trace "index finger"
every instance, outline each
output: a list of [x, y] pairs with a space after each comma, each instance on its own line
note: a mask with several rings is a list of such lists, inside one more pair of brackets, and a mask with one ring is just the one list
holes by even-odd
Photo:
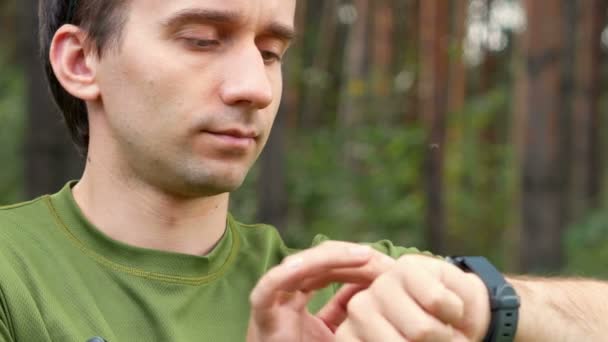
[[322, 288], [334, 282], [352, 281], [354, 273], [360, 271], [366, 264], [380, 253], [375, 251], [370, 247], [351, 243], [331, 241], [293, 255], [285, 259], [283, 263], [272, 269], [262, 277], [252, 292], [250, 299], [253, 309], [269, 308], [273, 304], [280, 292], [309, 291]]

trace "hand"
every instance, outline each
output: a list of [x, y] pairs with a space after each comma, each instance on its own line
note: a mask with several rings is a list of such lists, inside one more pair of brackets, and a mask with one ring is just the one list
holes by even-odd
[[[326, 242], [316, 247], [285, 258], [282, 264], [270, 270], [258, 283], [251, 294], [251, 318], [247, 338], [247, 342], [260, 342], [309, 341], [322, 342], [334, 340], [334, 331], [346, 317], [346, 305], [352, 296], [368, 286], [394, 263], [393, 259], [368, 247], [350, 243], [336, 242]], [[307, 311], [307, 305], [314, 291], [335, 282], [347, 283], [317, 315], [313, 315]]]
[[455, 341], [459, 342], [470, 341], [481, 341], [486, 333], [490, 319], [489, 296], [485, 285], [476, 275], [463, 272], [453, 265], [441, 260], [421, 255], [409, 255], [401, 258], [387, 271], [376, 279], [369, 288], [354, 295], [347, 305], [347, 318], [336, 331], [336, 341], [362, 342], [381, 341]]

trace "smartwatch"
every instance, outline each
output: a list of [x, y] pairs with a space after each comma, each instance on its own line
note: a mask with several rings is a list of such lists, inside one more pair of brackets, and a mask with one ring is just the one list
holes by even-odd
[[464, 271], [476, 274], [483, 282], [488, 290], [490, 300], [491, 320], [488, 330], [483, 342], [510, 342], [514, 341], [518, 322], [518, 310], [520, 306], [520, 300], [514, 288], [507, 282], [503, 276], [486, 258], [479, 256], [454, 256], [446, 258], [447, 260]]

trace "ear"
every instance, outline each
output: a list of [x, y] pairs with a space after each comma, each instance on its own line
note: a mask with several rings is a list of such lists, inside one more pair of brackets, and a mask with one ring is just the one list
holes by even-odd
[[72, 25], [63, 25], [56, 33], [51, 44], [50, 51], [50, 62], [56, 77], [66, 91], [75, 97], [85, 101], [93, 101], [99, 98], [100, 92], [96, 79], [96, 64], [98, 60], [96, 53], [87, 47], [86, 37], [86, 33], [76, 26]]

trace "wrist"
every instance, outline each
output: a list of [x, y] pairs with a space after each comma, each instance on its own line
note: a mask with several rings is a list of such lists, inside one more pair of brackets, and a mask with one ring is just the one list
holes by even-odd
[[485, 284], [479, 276], [473, 273], [467, 273], [467, 275], [471, 280], [471, 288], [475, 289], [474, 291], [479, 294], [475, 299], [476, 302], [472, 304], [472, 307], [477, 309], [475, 311], [471, 310], [473, 312], [479, 313], [470, 319], [476, 320], [472, 324], [477, 327], [475, 337], [476, 337], [475, 341], [483, 341], [484, 337], [488, 334], [490, 328], [491, 318], [491, 313], [490, 298]]
[[[536, 302], [539, 296], [543, 296], [542, 290], [537, 294], [532, 283], [528, 281], [516, 278], [508, 277], [508, 281], [512, 284], [520, 297], [521, 306], [520, 307], [519, 322], [515, 338], [515, 341], [535, 341], [537, 338], [539, 324], [542, 325], [543, 321], [541, 320], [531, 312], [531, 308], [537, 305], [542, 305], [542, 299], [540, 302]], [[544, 319], [549, 318], [545, 316]]]
[[452, 257], [447, 259], [452, 263], [464, 271], [474, 273], [482, 281], [485, 286], [490, 310], [490, 322], [487, 326], [487, 332], [483, 340], [485, 342], [509, 342], [514, 340], [518, 322], [519, 305], [520, 305], [518, 296], [511, 284], [507, 282], [503, 276], [486, 258], [477, 256], [467, 256], [465, 257]]

